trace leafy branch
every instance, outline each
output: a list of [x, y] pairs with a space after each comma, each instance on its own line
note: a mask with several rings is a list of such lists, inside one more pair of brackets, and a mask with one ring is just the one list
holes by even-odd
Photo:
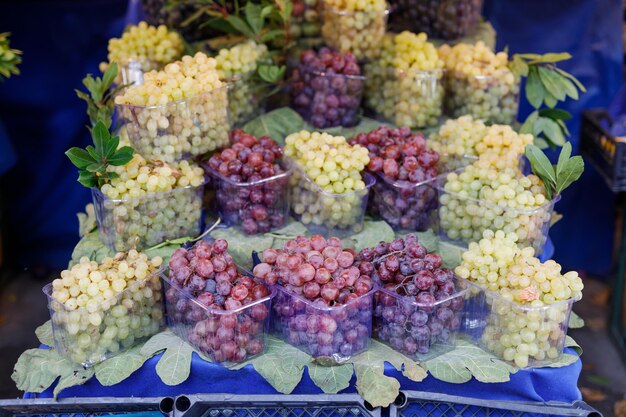
[[107, 166], [123, 166], [133, 159], [134, 149], [128, 146], [124, 146], [118, 149], [119, 145], [119, 137], [111, 135], [106, 125], [103, 121], [98, 121], [91, 131], [94, 146], [89, 145], [84, 149], [73, 147], [65, 153], [70, 160], [79, 170], [78, 182], [89, 188], [96, 187], [100, 188], [112, 179], [117, 177], [116, 173], [107, 171]]
[[20, 73], [18, 66], [22, 61], [21, 55], [22, 51], [15, 49], [11, 49], [9, 39], [10, 33], [6, 32], [4, 33], [0, 33], [0, 82], [4, 78], [9, 78], [13, 75], [19, 75]]
[[563, 146], [570, 133], [564, 122], [572, 117], [570, 113], [556, 107], [559, 102], [564, 102], [568, 97], [574, 100], [578, 100], [580, 92], [586, 91], [582, 83], [571, 74], [557, 67], [556, 63], [571, 59], [570, 53], [548, 53], [543, 55], [533, 54], [515, 54], [510, 65], [513, 72], [519, 76], [526, 77], [525, 91], [527, 100], [535, 110], [527, 118], [520, 129], [520, 133], [529, 133], [535, 135], [535, 144], [541, 148]]
[[574, 182], [579, 179], [584, 170], [584, 163], [581, 156], [577, 156], [571, 157], [572, 147], [570, 142], [566, 142], [563, 146], [560, 153], [557, 164], [553, 165], [543, 151], [534, 145], [526, 145], [525, 154], [531, 165], [533, 172], [543, 181], [547, 196], [551, 200], [558, 196], [568, 187]]
[[85, 77], [82, 82], [87, 89], [88, 93], [75, 89], [76, 95], [87, 103], [87, 113], [90, 120], [91, 126], [95, 126], [99, 121], [104, 123], [106, 129], [111, 129], [114, 109], [114, 96], [128, 85], [119, 85], [114, 88], [111, 88], [118, 73], [118, 67], [116, 63], [111, 63], [103, 74], [102, 78], [98, 77], [94, 78], [90, 73]]

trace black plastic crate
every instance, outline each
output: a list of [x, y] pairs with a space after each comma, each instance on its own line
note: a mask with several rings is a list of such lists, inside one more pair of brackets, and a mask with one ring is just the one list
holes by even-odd
[[585, 159], [592, 164], [605, 179], [610, 189], [614, 192], [619, 192], [626, 191], [626, 136], [615, 137], [610, 132], [613, 121], [611, 117], [605, 109], [593, 109], [582, 112], [582, 119], [580, 135], [580, 150]]

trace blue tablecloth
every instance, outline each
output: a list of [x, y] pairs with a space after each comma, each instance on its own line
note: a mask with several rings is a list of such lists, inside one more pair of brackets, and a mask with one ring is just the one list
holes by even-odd
[[[273, 387], [259, 375], [251, 365], [236, 371], [228, 370], [218, 365], [204, 361], [194, 353], [190, 377], [187, 381], [177, 386], [168, 386], [162, 383], [155, 371], [155, 366], [162, 355], [157, 355], [146, 362], [143, 367], [122, 383], [105, 388], [94, 378], [84, 385], [65, 389], [59, 397], [150, 397], [173, 396], [184, 394], [208, 393], [253, 394], [277, 394]], [[409, 380], [387, 363], [385, 374], [395, 377], [400, 381], [402, 389], [446, 394], [480, 399], [537, 402], [557, 401], [568, 403], [582, 399], [577, 384], [582, 365], [580, 359], [575, 364], [560, 368], [546, 368], [523, 370], [511, 375], [511, 381], [504, 383], [481, 383], [473, 379], [463, 384], [446, 383], [429, 376], [424, 381], [417, 383]], [[304, 376], [292, 394], [319, 394], [323, 392], [314, 385], [305, 369]], [[341, 393], [356, 393], [354, 375], [350, 387]], [[52, 389], [48, 389], [38, 396], [45, 398], [52, 397]]]

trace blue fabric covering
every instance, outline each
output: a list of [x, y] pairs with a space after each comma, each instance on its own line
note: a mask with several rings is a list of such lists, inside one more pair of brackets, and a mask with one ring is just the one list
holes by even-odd
[[[580, 116], [583, 109], [597, 107], [607, 107], [622, 84], [623, 45], [622, 40], [623, 12], [621, 0], [584, 0], [573, 2], [565, 0], [485, 0], [484, 16], [493, 24], [497, 34], [497, 46], [498, 50], [508, 47], [511, 53], [539, 53], [568, 51], [574, 58], [559, 65], [573, 74], [586, 86], [587, 91], [578, 102], [567, 102], [564, 108], [572, 113], [573, 117], [568, 124], [575, 153], [578, 149]], [[564, 214], [564, 218], [550, 232], [556, 248], [555, 259], [567, 269], [580, 269], [599, 274], [610, 274], [614, 226], [614, 198], [601, 177], [592, 167], [588, 166], [580, 181], [565, 192], [562, 200], [555, 209]], [[532, 109], [523, 97], [519, 118], [523, 121]]]
[[[130, 396], [153, 397], [200, 393], [265, 394], [274, 394], [278, 393], [250, 365], [238, 371], [231, 371], [200, 359], [194, 352], [189, 380], [177, 386], [168, 386], [162, 383], [156, 374], [155, 367], [161, 355], [157, 355], [146, 362], [143, 367], [122, 383], [105, 388], [94, 378], [84, 385], [65, 389], [58, 397], [126, 397]], [[431, 376], [419, 383], [408, 380], [387, 363], [385, 373], [398, 379], [401, 384], [401, 389], [440, 393], [481, 399], [537, 402], [558, 401], [568, 403], [582, 399], [577, 384], [582, 365], [580, 359], [575, 364], [561, 368], [546, 368], [523, 370], [511, 375], [511, 380], [506, 383], [481, 383], [473, 379], [465, 384], [449, 384], [436, 379]], [[292, 394], [319, 394], [323, 392], [311, 381], [306, 370], [303, 378]], [[350, 387], [341, 393], [356, 393], [354, 375]], [[52, 389], [48, 389], [38, 396], [45, 398], [52, 397]], [[575, 353], [568, 349], [568, 353]]]

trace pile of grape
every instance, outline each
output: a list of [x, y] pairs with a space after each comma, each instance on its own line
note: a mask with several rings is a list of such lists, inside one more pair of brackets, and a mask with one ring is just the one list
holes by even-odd
[[432, 38], [453, 40], [466, 36], [474, 30], [481, 15], [483, 0], [389, 0], [391, 9], [390, 20], [391, 27], [396, 31], [405, 30], [416, 32], [425, 32]]
[[520, 81], [508, 67], [508, 56], [506, 52], [493, 53], [481, 40], [474, 45], [461, 43], [452, 47], [444, 44], [439, 49], [439, 53], [445, 63], [446, 73], [446, 88], [445, 107], [450, 116], [457, 117], [468, 114], [487, 122], [507, 124], [512, 124], [517, 117]]
[[432, 43], [428, 42], [424, 32], [418, 35], [408, 32], [403, 32], [397, 35], [389, 34], [385, 36], [380, 57], [364, 66], [366, 80], [365, 99], [367, 106], [388, 120], [399, 126], [405, 126], [413, 128], [433, 126], [437, 124], [442, 112], [442, 105], [444, 94], [443, 81], [443, 62], [439, 57], [437, 50]]
[[480, 240], [485, 230], [501, 230], [506, 233], [514, 232], [518, 236], [520, 244], [533, 247], [540, 253], [546, 240], [552, 212], [555, 201], [547, 201], [544, 187], [539, 178], [534, 175], [522, 176], [519, 170], [510, 168], [498, 170], [480, 160], [465, 168], [461, 173], [451, 173], [447, 175], [441, 188], [439, 216], [440, 226], [449, 239], [467, 242]]
[[197, 235], [200, 231], [204, 177], [202, 168], [186, 161], [170, 165], [160, 162], [148, 162], [136, 153], [130, 162], [123, 166], [109, 166], [108, 170], [119, 175], [99, 190], [92, 189], [100, 237], [107, 246], [120, 252], [135, 247], [140, 249], [150, 247], [169, 239]]
[[373, 59], [377, 57], [386, 31], [387, 7], [385, 0], [323, 0], [323, 15], [322, 36], [326, 44], [333, 49], [354, 54], [358, 60]]
[[214, 362], [239, 363], [262, 352], [265, 347], [265, 337], [269, 319], [270, 291], [266, 286], [241, 273], [228, 252], [228, 242], [218, 239], [213, 242], [199, 241], [189, 249], [176, 249], [169, 262], [169, 282], [165, 281], [165, 297], [168, 316], [168, 326], [179, 336], [210, 357]]
[[144, 84], [131, 86], [115, 98], [116, 107], [119, 113], [120, 119], [126, 123], [128, 135], [135, 149], [147, 159], [174, 162], [190, 156], [197, 156], [216, 149], [227, 144], [229, 126], [227, 89], [219, 77], [216, 60], [198, 52], [194, 57], [186, 56], [180, 61], [168, 64], [162, 71], [152, 71], [144, 74]]
[[266, 44], [257, 44], [252, 39], [229, 48], [221, 49], [215, 57], [220, 78], [229, 85], [228, 94], [230, 118], [233, 125], [240, 125], [250, 120], [261, 111], [261, 104], [265, 91], [255, 76], [259, 62], [267, 58], [268, 50]]
[[384, 288], [375, 295], [373, 333], [375, 337], [404, 353], [411, 356], [428, 354], [434, 343], [451, 344], [456, 332], [460, 327], [464, 302], [464, 292], [458, 287], [453, 272], [443, 267], [440, 255], [427, 252], [426, 248], [418, 242], [415, 235], [410, 234], [403, 238], [398, 238], [389, 243], [381, 242], [372, 248], [364, 248], [357, 257], [361, 262], [359, 266], [360, 272], [370, 274], [373, 280]]
[[175, 32], [169, 32], [165, 25], [151, 26], [142, 21], [137, 25], [128, 26], [120, 38], [110, 38], [108, 45], [108, 63], [102, 63], [99, 68], [104, 72], [110, 63], [118, 63], [122, 77], [118, 79], [118, 83], [128, 83], [135, 80], [127, 74], [132, 63], [136, 65], [141, 72], [146, 72], [159, 69], [165, 65], [180, 58], [184, 50], [183, 39]]
[[158, 332], [164, 323], [160, 280], [157, 272], [163, 261], [161, 257], [149, 258], [144, 254], [131, 250], [127, 253], [119, 253], [113, 258], [107, 257], [99, 264], [83, 256], [75, 266], [61, 272], [60, 277], [44, 288], [49, 300], [56, 347], [60, 353], [68, 356], [73, 362], [88, 366], [98, 363], [126, 349]]
[[520, 134], [507, 125], [492, 125], [488, 127], [480, 120], [475, 120], [469, 114], [458, 118], [448, 120], [432, 138], [433, 147], [442, 153], [466, 156], [476, 156], [486, 164], [500, 170], [507, 168], [519, 168], [520, 158], [524, 153], [526, 145], [532, 144], [534, 139], [531, 134]]
[[367, 203], [369, 188], [372, 184], [373, 178], [362, 177], [361, 173], [369, 162], [368, 150], [358, 145], [349, 145], [344, 137], [336, 137], [326, 133], [302, 131], [289, 135], [285, 140], [285, 155], [293, 160], [295, 165], [290, 182], [292, 186], [291, 204], [292, 210], [301, 222], [314, 231], [325, 235], [343, 233], [354, 233], [362, 230], [363, 218]]
[[495, 293], [486, 293], [486, 300], [490, 307], [486, 327], [482, 329], [481, 343], [491, 351], [508, 361], [513, 361], [518, 367], [537, 366], [557, 358], [562, 351], [572, 302], [582, 298], [583, 282], [574, 270], [561, 275], [561, 266], [551, 259], [543, 263], [534, 256], [534, 250], [528, 246], [522, 249], [518, 246], [518, 237], [513, 233], [506, 234], [501, 230], [494, 232], [486, 229], [480, 241], [471, 243], [468, 250], [462, 255], [462, 263], [454, 270], [458, 276], [476, 282], [482, 287]]
[[282, 249], [266, 249], [262, 255], [263, 262], [256, 265], [253, 271], [254, 275], [262, 279], [269, 285], [278, 284], [280, 289], [272, 304], [272, 322], [275, 330], [289, 343], [300, 348], [315, 357], [323, 356], [332, 358], [339, 363], [369, 347], [372, 315], [372, 280], [368, 275], [360, 270], [353, 249], [342, 249], [341, 241], [335, 237], [326, 239], [320, 235], [315, 235], [310, 238], [300, 236], [286, 243]]
[[369, 201], [369, 207], [374, 215], [380, 216], [394, 228], [399, 229], [424, 230], [430, 226], [435, 217], [438, 203], [434, 180], [439, 173], [437, 166], [439, 156], [437, 152], [427, 149], [424, 137], [421, 133], [412, 133], [409, 128], [389, 128], [384, 126], [368, 133], [362, 133], [350, 140], [350, 144], [358, 144], [368, 149], [370, 158], [367, 169], [379, 176], [373, 187], [373, 194]]
[[240, 226], [246, 234], [264, 233], [283, 226], [289, 216], [289, 173], [280, 165], [279, 160], [282, 156], [282, 148], [268, 136], [257, 138], [238, 129], [231, 132], [230, 136], [232, 145], [211, 157], [207, 169], [212, 178], [216, 192], [216, 202], [219, 215], [226, 224]]
[[301, 54], [300, 63], [292, 75], [291, 105], [307, 121], [317, 128], [325, 128], [337, 126], [352, 126], [358, 124], [361, 99], [363, 91], [365, 78], [361, 75], [361, 70], [353, 54], [336, 52], [322, 47], [318, 53], [312, 50], [305, 51]]

